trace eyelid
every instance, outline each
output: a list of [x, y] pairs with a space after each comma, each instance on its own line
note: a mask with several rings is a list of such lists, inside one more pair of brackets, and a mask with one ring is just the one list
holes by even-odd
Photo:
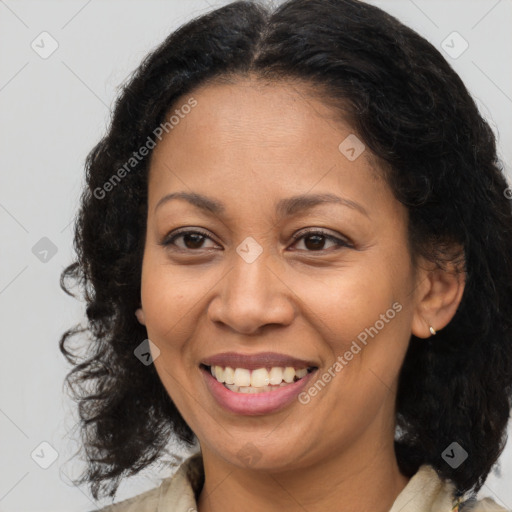
[[[159, 244], [165, 247], [173, 245], [173, 241], [180, 236], [193, 233], [194, 234], [199, 234], [217, 243], [214, 239], [209, 232], [201, 228], [189, 227], [182, 227], [165, 235]], [[179, 250], [183, 248], [178, 247]], [[182, 250], [187, 250], [186, 248]]]
[[[309, 228], [305, 228], [291, 235], [293, 245], [303, 238], [308, 235], [318, 235], [322, 236], [336, 244], [338, 248], [342, 247], [355, 248], [355, 247], [352, 241], [343, 235], [335, 235], [324, 228], [311, 227]], [[174, 240], [180, 236], [188, 234], [199, 234], [219, 245], [211, 235], [210, 233], [202, 228], [190, 227], [182, 227], [166, 235], [159, 244], [160, 245], [165, 247], [174, 246], [179, 250], [195, 252], [199, 252], [202, 248], [196, 249], [184, 249], [173, 244]], [[317, 251], [304, 251], [307, 252], [314, 253], [316, 252], [321, 253], [327, 250], [325, 248]]]
[[[294, 242], [308, 234], [314, 235], [315, 234], [321, 235], [330, 240], [337, 242], [342, 242], [338, 245], [343, 245], [347, 246], [352, 247], [354, 246], [353, 242], [343, 235], [333, 234], [329, 231], [323, 228], [318, 228], [313, 227], [309, 228], [306, 228], [292, 235], [291, 237]], [[321, 252], [319, 251], [309, 251], [312, 252]]]

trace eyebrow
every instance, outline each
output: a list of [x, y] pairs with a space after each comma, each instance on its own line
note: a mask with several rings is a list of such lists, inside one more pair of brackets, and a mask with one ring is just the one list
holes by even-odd
[[[345, 198], [329, 193], [319, 193], [317, 194], [305, 194], [292, 196], [279, 201], [276, 206], [276, 213], [282, 217], [292, 216], [300, 212], [306, 211], [323, 204], [339, 204], [358, 211], [369, 218], [368, 212], [360, 204]], [[181, 199], [186, 201], [200, 209], [219, 215], [225, 212], [225, 207], [220, 201], [197, 193], [181, 192], [177, 192], [168, 194], [161, 198], [156, 205], [154, 211], [155, 211], [164, 204], [176, 199]]]

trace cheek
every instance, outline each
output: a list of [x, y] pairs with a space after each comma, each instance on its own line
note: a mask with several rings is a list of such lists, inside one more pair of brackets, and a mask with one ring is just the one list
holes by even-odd
[[160, 351], [159, 357], [155, 359], [154, 364], [161, 381], [171, 398], [182, 414], [187, 411], [187, 393], [183, 391], [183, 384], [189, 378], [190, 364], [185, 347], [195, 327], [193, 307], [200, 299], [200, 295], [204, 293], [200, 284], [196, 280], [184, 277], [176, 267], [172, 267], [169, 263], [156, 255], [147, 254], [143, 262], [141, 286], [141, 297], [148, 337], [151, 341], [157, 345]]
[[339, 436], [341, 432], [350, 433], [348, 441], [374, 420], [392, 390], [406, 351], [408, 340], [407, 329], [408, 313], [402, 304], [400, 291], [396, 287], [396, 281], [390, 278], [389, 267], [371, 265], [363, 270], [351, 271], [347, 269], [335, 279], [324, 280], [323, 285], [314, 279], [302, 282], [307, 285], [297, 294], [308, 297], [310, 316], [326, 345], [329, 355], [319, 378], [325, 377], [328, 384], [315, 386], [321, 390], [314, 399], [317, 409], [329, 415], [329, 421], [325, 421], [325, 414], [318, 414], [318, 419], [313, 420], [326, 436]]
[[194, 306], [206, 292], [207, 288], [201, 285], [200, 279], [183, 276], [183, 272], [158, 258], [148, 255], [144, 260], [142, 272], [141, 291], [141, 298], [147, 330], [149, 337], [153, 336], [155, 340], [163, 341], [173, 339], [179, 339], [179, 333], [183, 331], [190, 319]]
[[367, 263], [334, 270], [328, 273], [297, 277], [293, 280], [294, 284], [294, 291], [307, 306], [304, 315], [308, 310], [312, 313], [311, 320], [320, 327], [324, 326], [327, 338], [335, 337], [342, 342], [351, 339], [367, 327], [374, 324], [391, 306], [394, 301], [398, 291], [389, 270], [386, 266]]
[[329, 355], [325, 363], [327, 368], [331, 367], [340, 356], [344, 358], [343, 367], [336, 375], [344, 375], [337, 379], [342, 393], [356, 389], [370, 400], [376, 386], [382, 386], [382, 382], [390, 385], [399, 371], [409, 341], [411, 316], [406, 300], [410, 277], [406, 254], [375, 252], [356, 265], [346, 266], [328, 274], [296, 278], [294, 290], [307, 306], [302, 310], [321, 338], [325, 340]]

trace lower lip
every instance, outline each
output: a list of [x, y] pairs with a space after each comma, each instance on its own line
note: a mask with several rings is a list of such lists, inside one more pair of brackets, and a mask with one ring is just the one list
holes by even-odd
[[316, 372], [316, 369], [297, 381], [269, 392], [251, 393], [240, 393], [232, 391], [225, 387], [223, 383], [218, 382], [211, 374], [210, 370], [200, 367], [207, 386], [217, 403], [227, 410], [236, 414], [251, 415], [259, 415], [271, 413], [282, 409], [294, 401], [299, 393], [303, 390]]

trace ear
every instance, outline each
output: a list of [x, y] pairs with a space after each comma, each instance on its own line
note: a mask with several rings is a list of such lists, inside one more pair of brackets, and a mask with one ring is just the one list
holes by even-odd
[[443, 270], [430, 262], [422, 265], [417, 274], [417, 287], [415, 295], [415, 307], [412, 324], [412, 333], [419, 338], [427, 338], [431, 336], [430, 325], [437, 331], [445, 327], [452, 319], [456, 312], [462, 298], [466, 279], [466, 273], [454, 264], [448, 263]]
[[135, 312], [136, 317], [140, 324], [145, 325], [145, 322], [144, 313], [142, 309], [143, 308], [138, 308]]

